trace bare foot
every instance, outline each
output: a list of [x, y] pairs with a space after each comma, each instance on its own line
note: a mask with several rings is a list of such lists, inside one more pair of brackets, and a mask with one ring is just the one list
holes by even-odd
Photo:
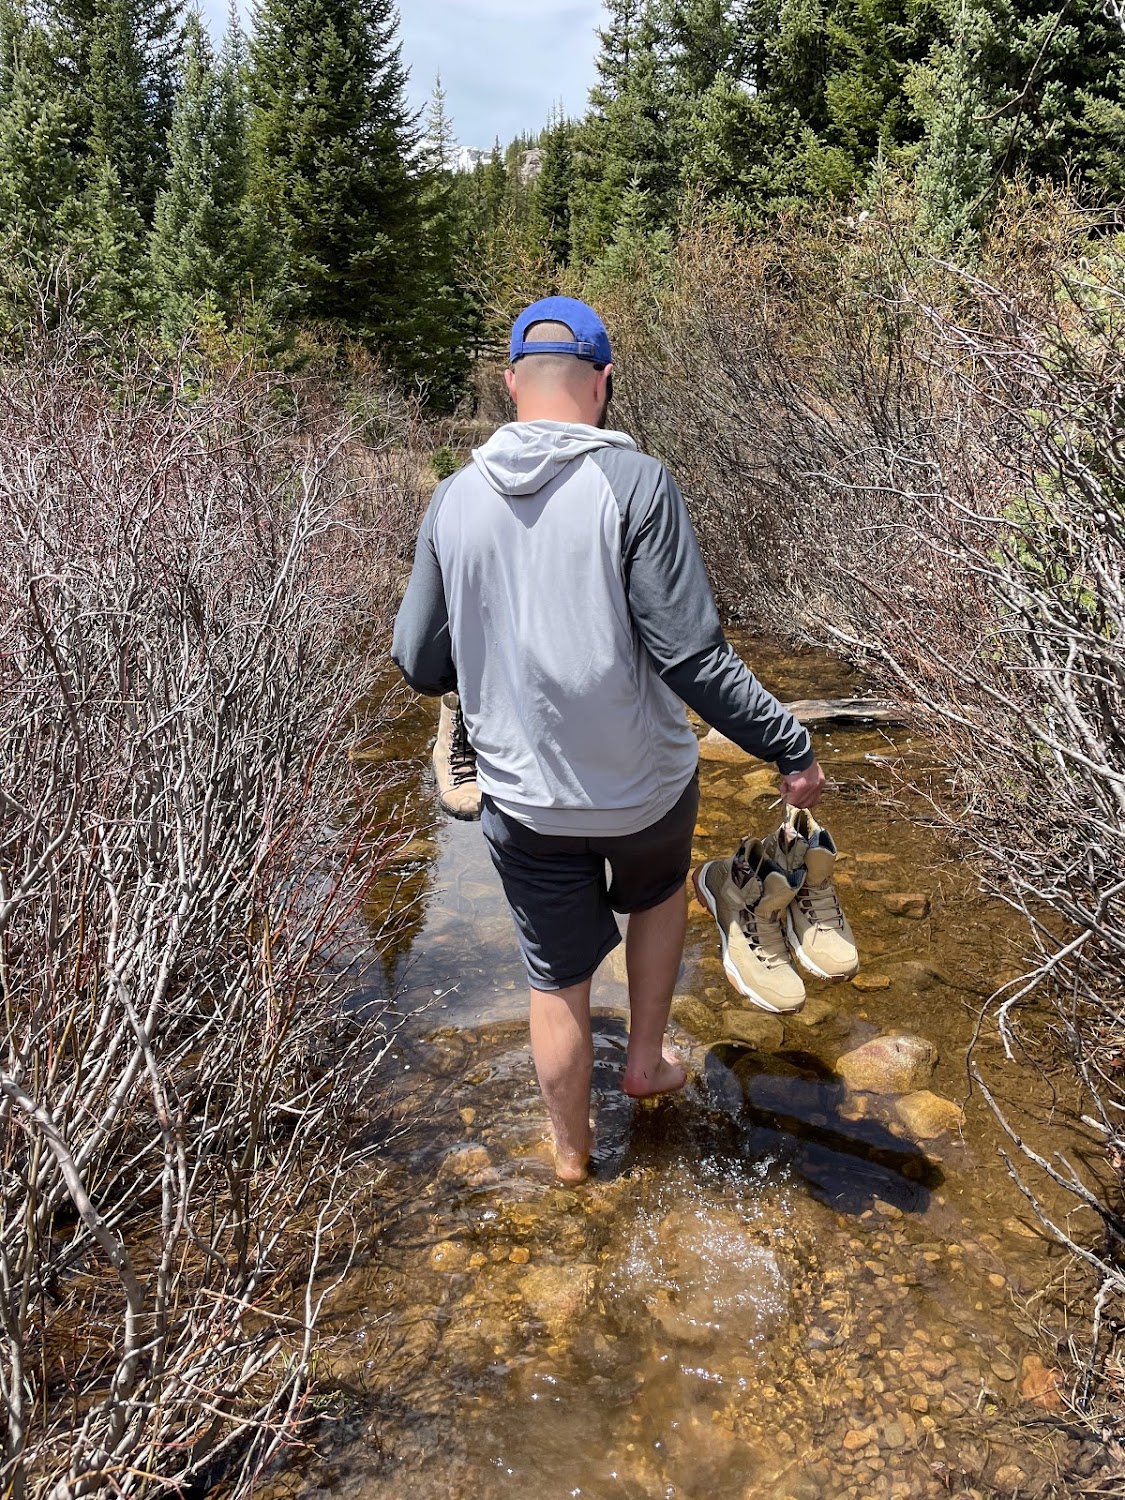
[[631, 1064], [627, 1065], [622, 1085], [625, 1093], [632, 1098], [644, 1098], [666, 1093], [676, 1092], [684, 1087], [687, 1077], [686, 1068], [682, 1060], [674, 1053], [664, 1052], [655, 1067], [648, 1070], [635, 1069]]
[[589, 1163], [594, 1145], [595, 1122], [592, 1116], [588, 1122], [588, 1130], [584, 1147], [580, 1149], [562, 1148], [552, 1134], [547, 1137], [552, 1152], [556, 1176], [563, 1185], [575, 1185], [587, 1179], [589, 1170]]
[[563, 1184], [569, 1186], [576, 1185], [588, 1179], [589, 1153], [565, 1153], [556, 1149], [554, 1159], [556, 1177]]

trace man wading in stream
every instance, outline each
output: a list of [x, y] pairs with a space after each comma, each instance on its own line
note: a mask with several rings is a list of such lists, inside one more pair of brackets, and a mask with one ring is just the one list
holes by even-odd
[[572, 299], [552, 296], [526, 308], [513, 327], [506, 383], [519, 419], [500, 428], [460, 471], [438, 485], [420, 530], [412, 574], [395, 626], [392, 655], [410, 686], [429, 695], [457, 690], [482, 792], [482, 828], [511, 909], [530, 982], [530, 1029], [534, 1061], [554, 1131], [557, 1175], [570, 1183], [584, 1179], [592, 1143], [589, 1116], [593, 1053], [589, 1004], [592, 974], [621, 939], [614, 913], [628, 913], [626, 951], [631, 1024], [623, 1088], [637, 1098], [678, 1090], [686, 1081], [684, 1064], [662, 1046], [686, 934], [686, 886], [698, 800], [697, 742], [682, 705], [782, 773], [781, 794], [793, 807], [814, 807], [825, 782], [806, 731], [755, 679], [725, 640], [691, 523], [676, 483], [658, 460], [641, 454], [625, 433], [603, 430], [612, 389], [612, 355], [607, 332], [592, 308]]

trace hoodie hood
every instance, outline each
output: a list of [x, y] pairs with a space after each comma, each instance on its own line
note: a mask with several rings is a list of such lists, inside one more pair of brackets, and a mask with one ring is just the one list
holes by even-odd
[[624, 432], [603, 430], [589, 425], [541, 420], [509, 423], [498, 429], [486, 444], [472, 452], [472, 460], [497, 492], [512, 496], [526, 496], [536, 493], [570, 463], [588, 453], [604, 447], [636, 448], [634, 440]]

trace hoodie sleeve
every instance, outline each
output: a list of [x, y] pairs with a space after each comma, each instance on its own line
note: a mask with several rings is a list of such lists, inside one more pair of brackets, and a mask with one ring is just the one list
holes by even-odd
[[435, 696], [456, 689], [456, 671], [451, 652], [451, 642], [444, 584], [433, 538], [434, 523], [449, 480], [437, 486], [422, 522], [417, 540], [413, 568], [394, 626], [391, 655], [408, 684], [418, 692]]
[[622, 558], [628, 603], [635, 625], [663, 681], [707, 723], [756, 757], [775, 763], [783, 774], [806, 769], [816, 760], [808, 732], [757, 680], [725, 639], [694, 530], [678, 487], [669, 472], [655, 459], [621, 450], [605, 450], [595, 457], [610, 483], [622, 515]]

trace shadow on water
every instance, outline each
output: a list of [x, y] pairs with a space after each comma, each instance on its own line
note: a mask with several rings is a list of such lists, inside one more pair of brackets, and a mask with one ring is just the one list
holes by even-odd
[[702, 1072], [709, 1092], [729, 1108], [733, 1097], [740, 1125], [741, 1155], [748, 1161], [774, 1156], [807, 1183], [817, 1198], [844, 1214], [860, 1215], [882, 1200], [907, 1213], [927, 1211], [931, 1192], [944, 1182], [943, 1174], [918, 1145], [892, 1132], [882, 1120], [856, 1113], [856, 1100], [839, 1078], [817, 1057], [807, 1052], [786, 1052], [764, 1057], [736, 1044], [721, 1044], [707, 1051]]

